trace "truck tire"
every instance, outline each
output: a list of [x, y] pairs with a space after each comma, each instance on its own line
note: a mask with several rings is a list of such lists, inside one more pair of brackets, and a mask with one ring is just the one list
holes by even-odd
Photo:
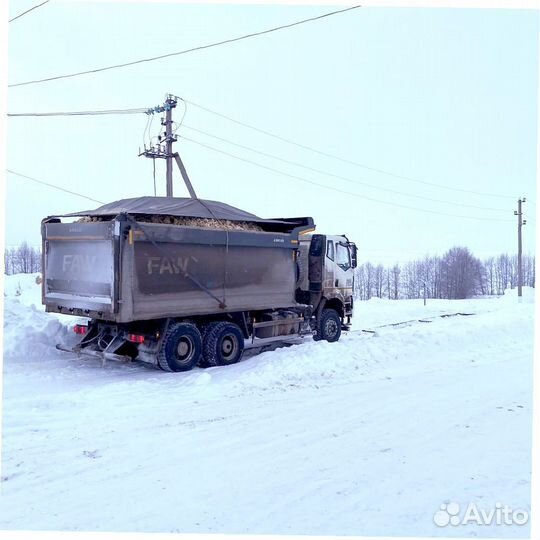
[[210, 323], [206, 329], [203, 345], [203, 354], [202, 365], [209, 367], [228, 365], [234, 364], [239, 361], [243, 353], [244, 347], [244, 336], [239, 326], [233, 323], [224, 321]]
[[325, 340], [329, 342], [335, 342], [339, 340], [341, 333], [341, 319], [338, 313], [333, 309], [323, 309], [317, 327], [317, 334], [314, 340]]
[[157, 364], [163, 371], [174, 372], [189, 371], [196, 365], [200, 358], [202, 351], [202, 341], [200, 332], [193, 323], [178, 322], [170, 325], [165, 334], [159, 351], [157, 355]]

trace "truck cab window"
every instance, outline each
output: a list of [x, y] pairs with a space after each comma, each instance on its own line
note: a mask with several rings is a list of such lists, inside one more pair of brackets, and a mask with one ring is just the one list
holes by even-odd
[[334, 261], [334, 245], [333, 241], [329, 240], [327, 242], [327, 251], [326, 253], [328, 258]]
[[335, 261], [338, 266], [344, 270], [348, 270], [351, 266], [350, 253], [348, 247], [345, 245], [337, 242], [336, 247], [336, 257]]

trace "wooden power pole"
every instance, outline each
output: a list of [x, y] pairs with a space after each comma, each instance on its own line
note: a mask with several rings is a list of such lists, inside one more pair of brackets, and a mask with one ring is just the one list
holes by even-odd
[[173, 132], [172, 126], [173, 122], [172, 117], [172, 110], [176, 107], [178, 98], [169, 94], [163, 104], [147, 110], [146, 114], [151, 115], [157, 113], [165, 113], [161, 120], [161, 124], [164, 128], [164, 134], [158, 136], [158, 144], [154, 145], [149, 148], [144, 147], [144, 151], [139, 153], [139, 156], [143, 156], [154, 159], [159, 158], [166, 160], [166, 197], [173, 197], [173, 159], [175, 160], [191, 198], [197, 199], [197, 197], [182, 161], [178, 153], [173, 151], [173, 143], [177, 141], [177, 137]]
[[522, 266], [522, 226], [526, 224], [526, 220], [523, 220], [522, 203], [526, 203], [526, 198], [524, 197], [518, 200], [518, 207], [517, 211], [514, 211], [514, 215], [516, 215], [518, 219], [518, 262], [517, 260], [518, 268], [518, 297], [522, 297], [522, 287], [523, 283]]
[[165, 120], [162, 120], [162, 124], [165, 128], [166, 160], [166, 197], [173, 197], [173, 164], [172, 145], [176, 138], [172, 132], [172, 108], [176, 107], [176, 101], [171, 96], [167, 96], [165, 103]]

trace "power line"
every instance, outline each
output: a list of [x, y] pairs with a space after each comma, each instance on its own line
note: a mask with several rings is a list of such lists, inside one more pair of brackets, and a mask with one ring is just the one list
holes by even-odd
[[[184, 127], [223, 142], [285, 163], [303, 168], [310, 171], [340, 179], [355, 184], [364, 185], [379, 190], [429, 201], [444, 204], [448, 204], [467, 208], [503, 212], [507, 211], [504, 209], [478, 206], [431, 198], [423, 196], [403, 192], [379, 186], [348, 177], [304, 165], [296, 161], [288, 160], [274, 154], [264, 152], [245, 145], [240, 144], [230, 140], [185, 124]], [[103, 115], [126, 114], [135, 114], [148, 113], [148, 108], [132, 108], [128, 109], [121, 109], [82, 111], [56, 112], [32, 113], [8, 113], [7, 117], [40, 117], [63, 116]], [[188, 103], [201, 107], [190, 102]], [[179, 126], [175, 130], [176, 133]]]
[[460, 203], [432, 198], [400, 191], [375, 185], [370, 183], [344, 176], [335, 174], [327, 171], [307, 166], [295, 161], [285, 159], [276, 155], [260, 151], [251, 147], [243, 145], [207, 132], [190, 126], [185, 123], [183, 127], [196, 132], [226, 143], [255, 153], [267, 157], [314, 172], [349, 182], [353, 184], [366, 186], [375, 189], [395, 194], [443, 204], [452, 205], [467, 208], [492, 211], [501, 212], [507, 212], [507, 209], [486, 207]]
[[7, 85], [10, 87], [15, 87], [46, 82], [50, 81], [75, 77], [82, 75], [95, 73], [109, 70], [121, 68], [171, 57], [181, 55], [243, 40], [267, 34], [325, 18], [357, 9], [361, 7], [359, 4], [351, 7], [334, 11], [317, 16], [257, 32], [252, 33], [207, 44], [180, 51], [118, 64], [111, 65], [104, 67], [68, 74], [33, 80]]
[[48, 3], [51, 0], [45, 0], [45, 1], [39, 4], [34, 6], [27, 10], [14, 17], [7, 22], [12, 22], [30, 12]]
[[[184, 124], [184, 127], [221, 141], [253, 152], [268, 157], [315, 172], [384, 191], [438, 203], [447, 204], [468, 208], [491, 211], [506, 212], [506, 209], [479, 206], [436, 199], [419, 195], [412, 194], [378, 186], [365, 182], [307, 166], [300, 163], [282, 158], [273, 154], [263, 152], [204, 131], [194, 127]], [[183, 101], [201, 109], [241, 125], [307, 150], [363, 168], [398, 178], [421, 183], [448, 190], [502, 198], [512, 198], [509, 196], [454, 188], [440, 184], [433, 183], [375, 168], [323, 152], [313, 148], [282, 137], [237, 120], [187, 100], [177, 98]], [[131, 108], [129, 109], [120, 109], [85, 111], [50, 112], [32, 113], [7, 113], [7, 117], [50, 117], [100, 115], [148, 114], [148, 108]], [[149, 115], [149, 121], [153, 120], [153, 115]], [[147, 123], [144, 136], [149, 128]], [[182, 122], [174, 130], [175, 134]]]
[[184, 98], [185, 102], [202, 110], [247, 128], [261, 133], [281, 141], [320, 155], [337, 160], [344, 163], [382, 174], [396, 178], [431, 186], [452, 191], [477, 195], [494, 197], [508, 199], [514, 199], [515, 197], [508, 195], [502, 195], [452, 187], [399, 174], [386, 170], [370, 166], [354, 161], [332, 154], [328, 153], [310, 146], [302, 144], [279, 135], [238, 120], [193, 102]]
[[502, 222], [509, 222], [514, 220], [500, 219], [458, 215], [405, 205], [400, 204], [373, 198], [356, 193], [325, 185], [300, 176], [290, 174], [275, 168], [269, 167], [253, 161], [227, 152], [205, 144], [190, 138], [184, 136], [182, 139], [193, 143], [216, 152], [238, 160], [278, 174], [323, 188], [328, 190], [374, 202], [400, 208], [438, 215], [463, 219], [470, 219], [483, 221]]
[[[340, 179], [352, 183], [366, 186], [383, 191], [396, 194], [443, 204], [447, 204], [467, 208], [491, 211], [506, 212], [506, 209], [478, 206], [437, 199], [404, 192], [371, 184], [367, 182], [307, 166], [301, 163], [294, 161], [285, 159], [274, 154], [264, 152], [213, 134], [188, 125], [184, 123], [184, 127], [191, 130], [243, 149], [292, 165], [300, 167], [310, 171]], [[54, 112], [32, 113], [8, 113], [7, 117], [47, 117], [70, 116], [101, 115], [115, 115], [148, 113], [148, 108], [132, 108], [130, 109], [121, 109], [82, 111]], [[175, 134], [182, 122], [174, 129]], [[148, 130], [148, 122], [144, 132]], [[149, 121], [154, 117], [150, 114]], [[446, 186], [439, 186], [444, 188], [451, 189]], [[302, 145], [299, 145], [304, 148], [309, 148]], [[201, 107], [190, 102], [188, 103]]]
[[19, 177], [47, 186], [51, 188], [71, 194], [100, 204], [106, 204], [103, 202], [95, 199], [79, 193], [75, 192], [41, 180], [25, 175], [9, 169], [6, 169], [8, 173], [12, 174]]
[[119, 109], [105, 110], [83, 111], [55, 112], [22, 113], [8, 113], [7, 117], [42, 117], [65, 116], [79, 116], [102, 115], [111, 115], [134, 114], [146, 113], [148, 109], [146, 108], [133, 108], [131, 109]]

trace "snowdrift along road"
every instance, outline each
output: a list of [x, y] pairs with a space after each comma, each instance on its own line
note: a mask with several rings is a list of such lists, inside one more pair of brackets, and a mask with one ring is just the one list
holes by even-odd
[[[451, 501], [491, 508], [498, 502], [527, 510], [530, 500], [531, 420], [533, 324], [532, 290], [520, 305], [512, 292], [501, 298], [455, 301], [385, 301], [357, 302], [356, 328], [337, 343], [308, 342], [246, 358], [237, 365], [178, 374], [160, 372], [137, 364], [102, 363], [55, 351], [54, 343], [75, 340], [69, 329], [77, 320], [43, 313], [34, 276], [9, 276], [6, 280], [4, 324], [4, 381], [2, 490], [0, 528], [244, 533], [481, 536], [526, 537], [529, 526], [473, 526], [438, 528], [432, 520], [441, 503]], [[475, 316], [445, 318], [410, 326], [378, 329], [376, 335], [364, 334], [359, 329], [457, 311], [474, 312]]]

